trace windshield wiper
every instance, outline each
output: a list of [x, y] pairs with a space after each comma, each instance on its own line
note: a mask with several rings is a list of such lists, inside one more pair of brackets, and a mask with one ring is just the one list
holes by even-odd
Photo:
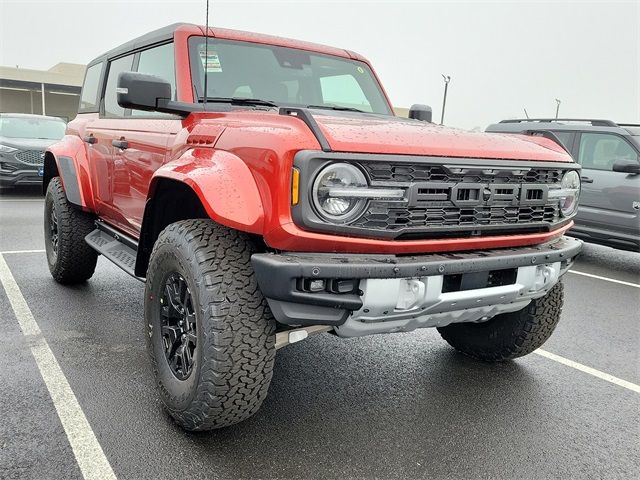
[[340, 111], [350, 111], [364, 113], [368, 113], [356, 108], [349, 107], [345, 107], [334, 105], [308, 105], [307, 108], [316, 109], [324, 109]]
[[198, 102], [215, 103], [228, 103], [232, 105], [246, 105], [278, 107], [278, 105], [274, 102], [266, 100], [249, 98], [229, 97], [200, 97]]

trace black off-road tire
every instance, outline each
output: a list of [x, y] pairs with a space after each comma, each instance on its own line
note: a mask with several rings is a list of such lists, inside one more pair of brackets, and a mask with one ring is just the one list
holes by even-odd
[[[275, 354], [275, 322], [267, 303], [258, 287], [250, 259], [255, 250], [254, 242], [245, 234], [223, 227], [210, 220], [186, 220], [172, 224], [162, 231], [154, 245], [146, 278], [145, 301], [145, 319], [147, 344], [160, 396], [167, 410], [180, 426], [191, 431], [204, 431], [228, 426], [245, 420], [257, 412], [266, 396], [272, 376]], [[195, 334], [190, 332], [197, 340], [192, 356], [192, 367], [187, 379], [179, 379], [170, 366], [161, 328], [164, 321], [161, 310], [166, 301], [161, 301], [167, 279], [176, 274], [186, 283], [195, 317]]]
[[94, 273], [98, 257], [98, 253], [85, 242], [85, 237], [95, 229], [94, 216], [81, 210], [68, 202], [59, 177], [54, 177], [50, 182], [46, 192], [44, 214], [44, 226], [45, 246], [48, 265], [52, 276], [57, 282], [68, 285], [82, 283], [89, 279]]
[[531, 301], [525, 308], [519, 311], [501, 314], [488, 321], [479, 323], [458, 323], [438, 328], [439, 333], [454, 348], [464, 354], [476, 359], [488, 362], [496, 362], [508, 360], [527, 355], [543, 345], [553, 332], [560, 318], [563, 302], [563, 284], [559, 281], [545, 296]]

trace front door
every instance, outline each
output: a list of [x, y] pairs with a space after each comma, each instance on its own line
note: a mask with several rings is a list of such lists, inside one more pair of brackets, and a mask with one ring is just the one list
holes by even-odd
[[96, 157], [92, 159], [96, 177], [96, 184], [100, 186], [98, 195], [101, 205], [101, 216], [116, 227], [137, 238], [140, 231], [148, 190], [153, 174], [167, 159], [168, 146], [182, 127], [181, 119], [172, 115], [126, 109], [118, 106], [116, 88], [119, 73], [134, 71], [158, 76], [170, 82], [175, 96], [174, 43], [168, 43], [132, 54], [126, 55], [110, 61], [100, 118], [93, 122], [87, 133], [96, 136]]
[[640, 212], [637, 208], [640, 197], [640, 175], [612, 171], [614, 163], [622, 160], [639, 162], [638, 152], [624, 137], [611, 133], [582, 132], [579, 139], [578, 161], [582, 166], [582, 187], [579, 211], [575, 223], [598, 229], [636, 236], [640, 233]]

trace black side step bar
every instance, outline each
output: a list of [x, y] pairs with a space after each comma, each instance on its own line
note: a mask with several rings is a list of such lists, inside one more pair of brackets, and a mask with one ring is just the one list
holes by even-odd
[[137, 251], [137, 242], [133, 239], [125, 235], [102, 222], [98, 221], [96, 224], [97, 228], [85, 237], [85, 241], [94, 249], [127, 273], [140, 281], [144, 281], [144, 279], [135, 275], [134, 271], [135, 267]]

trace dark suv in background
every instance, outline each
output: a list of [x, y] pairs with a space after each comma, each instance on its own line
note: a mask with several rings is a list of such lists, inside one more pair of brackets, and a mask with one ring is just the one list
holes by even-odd
[[61, 118], [37, 115], [10, 113], [1, 113], [0, 118], [0, 187], [8, 187], [22, 185], [38, 185], [42, 184], [44, 157], [46, 148], [61, 139], [65, 135], [66, 124]]
[[502, 121], [487, 128], [486, 132], [548, 135], [558, 140], [582, 167], [581, 177], [582, 187], [578, 213], [574, 225], [569, 234], [588, 241], [627, 250], [640, 251], [640, 124], [617, 124], [608, 120], [584, 119], [516, 119]]

